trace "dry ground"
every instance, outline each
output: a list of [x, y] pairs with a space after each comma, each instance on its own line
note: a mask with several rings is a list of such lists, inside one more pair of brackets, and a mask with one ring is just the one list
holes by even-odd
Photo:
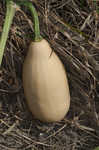
[[[6, 46], [2, 66], [0, 70], [0, 150], [93, 150], [97, 146], [99, 146], [99, 16], [99, 12], [98, 8], [99, 4], [98, 0], [93, 2], [93, 0], [30, 0], [35, 6], [38, 12], [40, 21], [41, 35], [46, 38], [49, 42], [54, 51], [58, 54], [64, 64], [66, 68], [67, 73], [70, 87], [71, 99], [71, 106], [68, 115], [60, 122], [50, 124], [46, 124], [34, 119], [26, 106], [24, 94], [22, 84], [22, 67], [27, 50], [28, 45], [32, 39], [34, 35], [33, 30], [33, 24], [32, 20], [31, 15], [27, 8], [23, 7], [17, 11], [12, 24], [8, 40]], [[0, 34], [1, 34], [4, 21], [6, 8], [5, 4], [5, 0], [0, 0]]]

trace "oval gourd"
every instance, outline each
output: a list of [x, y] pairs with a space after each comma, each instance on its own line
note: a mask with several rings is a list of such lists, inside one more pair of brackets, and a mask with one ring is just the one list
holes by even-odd
[[70, 103], [70, 95], [69, 90], [68, 83], [65, 70], [62, 63], [61, 62], [57, 55], [56, 55], [54, 51], [53, 53], [47, 41], [43, 39], [44, 40], [42, 40], [38, 42], [33, 42], [31, 43], [26, 57], [24, 62], [23, 69], [23, 83], [24, 91], [28, 105], [30, 110], [34, 116], [36, 118], [42, 121], [48, 122], [52, 122], [59, 121], [64, 118], [69, 109]]

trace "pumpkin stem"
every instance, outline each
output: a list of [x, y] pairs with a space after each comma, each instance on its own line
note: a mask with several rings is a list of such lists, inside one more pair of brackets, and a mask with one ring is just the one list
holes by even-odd
[[35, 36], [34, 41], [41, 41], [42, 39], [41, 35], [40, 34], [39, 21], [38, 15], [36, 10], [34, 6], [33, 7], [32, 3], [24, 0], [23, 1], [19, 1], [19, 3], [17, 0], [16, 4], [20, 5], [24, 5], [24, 6], [28, 7], [28, 8], [31, 12], [34, 22], [34, 32]]
[[13, 18], [15, 14], [16, 7], [15, 6], [15, 2], [14, 4], [13, 0], [6, 0], [6, 6], [7, 8], [5, 20], [2, 33], [0, 41], [0, 67], [2, 62], [2, 61], [5, 47], [8, 36], [8, 35], [10, 28], [10, 27], [12, 23]]

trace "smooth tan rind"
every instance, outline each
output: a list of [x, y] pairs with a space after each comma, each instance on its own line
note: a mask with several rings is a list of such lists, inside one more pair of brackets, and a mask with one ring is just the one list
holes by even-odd
[[31, 43], [26, 57], [23, 66], [23, 83], [24, 91], [26, 99], [28, 105], [30, 110], [34, 116], [36, 118], [42, 121], [47, 122], [53, 122], [62, 120], [67, 113], [69, 109], [70, 105], [70, 96], [68, 83], [66, 73], [62, 63], [61, 62], [57, 55], [53, 52], [49, 45], [47, 41], [43, 39], [42, 41], [38, 42], [33, 42]]

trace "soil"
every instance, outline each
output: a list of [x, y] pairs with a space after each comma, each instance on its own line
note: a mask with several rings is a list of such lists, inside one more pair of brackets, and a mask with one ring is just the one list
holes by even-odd
[[[31, 14], [27, 8], [23, 6], [17, 9], [10, 31], [7, 41], [1, 68], [0, 69], [0, 150], [94, 150], [99, 144], [99, 2], [91, 0], [42, 0], [30, 0], [37, 10], [39, 17], [41, 34], [50, 44], [53, 49], [57, 54], [65, 66], [68, 78], [71, 98], [71, 104], [70, 109], [68, 113], [62, 121], [54, 123], [43, 123], [38, 120], [34, 119], [26, 104], [22, 83], [22, 67], [28, 48], [29, 43], [31, 42], [34, 36], [33, 20]], [[0, 35], [1, 35], [5, 17], [6, 11], [6, 0], [0, 0]]]

